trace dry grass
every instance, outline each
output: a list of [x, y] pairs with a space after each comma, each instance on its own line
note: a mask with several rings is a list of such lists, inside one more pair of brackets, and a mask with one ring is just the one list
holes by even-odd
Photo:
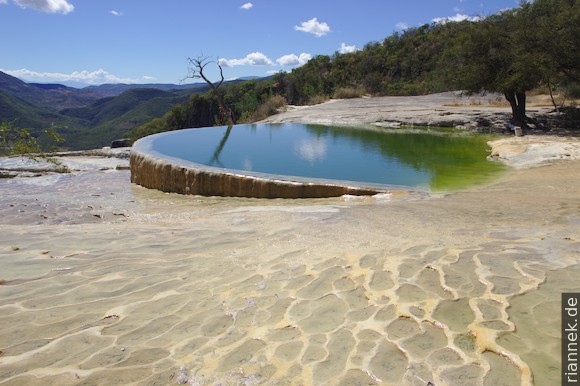
[[[502, 97], [470, 97], [464, 101], [460, 101], [445, 104], [445, 106], [452, 107], [463, 107], [467, 106], [488, 107], [502, 107], [509, 108], [510, 106], [506, 99]], [[535, 91], [528, 94], [527, 101], [527, 107], [553, 107], [553, 104], [550, 95], [541, 93]], [[572, 99], [568, 99], [559, 94], [554, 94], [554, 100], [558, 106], [575, 106], [579, 104], [580, 100], [576, 98]]]
[[330, 99], [325, 95], [316, 95], [309, 99], [308, 104], [309, 105], [314, 105], [321, 104], [328, 101]]
[[285, 107], [287, 103], [284, 97], [280, 95], [274, 95], [270, 97], [261, 105], [258, 108], [251, 116], [249, 120], [251, 122], [255, 122], [266, 118], [272, 115], [279, 113]]
[[477, 106], [480, 107], [510, 107], [509, 103], [505, 100], [499, 100], [495, 98], [489, 98], [487, 99], [478, 99], [468, 100], [464, 102], [457, 102], [444, 104], [444, 106], [453, 107]]
[[[528, 106], [537, 107], [542, 107], [544, 106], [549, 107], [553, 107], [552, 101], [549, 95], [542, 94], [538, 94], [532, 96], [528, 98]], [[560, 94], [554, 94], [554, 100], [558, 106], [576, 106], [580, 103], [580, 99], [576, 98], [567, 98]]]
[[350, 99], [359, 98], [365, 95], [366, 92], [364, 88], [360, 87], [341, 87], [343, 88], [339, 88], [333, 93], [333, 98], [338, 99]]

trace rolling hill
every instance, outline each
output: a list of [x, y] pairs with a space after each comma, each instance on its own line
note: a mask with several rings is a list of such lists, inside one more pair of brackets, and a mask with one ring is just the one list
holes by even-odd
[[54, 111], [58, 111], [65, 108], [80, 107], [93, 103], [105, 95], [97, 90], [93, 90], [77, 89], [61, 85], [44, 85], [32, 83], [28, 83], [4, 73], [0, 71], [0, 89], [38, 107], [46, 108]]
[[6, 91], [0, 90], [0, 121], [12, 123], [16, 127], [29, 127], [34, 133], [52, 125], [71, 127], [77, 127], [82, 123], [74, 117], [68, 117], [51, 110], [41, 107], [36, 106], [20, 98], [10, 94]]
[[205, 84], [189, 84], [185, 85], [157, 84], [146, 85], [108, 84], [78, 89], [58, 84], [47, 84], [27, 83], [0, 71], [0, 122], [9, 122], [18, 127], [26, 127], [37, 133], [52, 125], [57, 126], [59, 133], [65, 137], [64, 147], [71, 149], [82, 149], [108, 146], [112, 140], [123, 137], [125, 133], [134, 127], [162, 116], [176, 104], [184, 103], [194, 93], [206, 92], [209, 87]]
[[184, 103], [189, 97], [189, 93], [175, 93], [154, 89], [131, 89], [115, 97], [102, 98], [91, 106], [60, 111], [62, 115], [73, 119], [82, 120], [88, 129], [83, 131], [77, 136], [68, 139], [67, 145], [76, 148], [88, 148], [107, 145], [114, 139], [122, 138], [126, 132], [135, 127], [158, 117], [162, 116], [176, 104]]

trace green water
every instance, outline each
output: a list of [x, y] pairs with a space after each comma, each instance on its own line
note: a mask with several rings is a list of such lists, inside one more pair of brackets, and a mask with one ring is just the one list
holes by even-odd
[[503, 169], [503, 165], [486, 160], [489, 149], [486, 143], [492, 137], [450, 129], [398, 129], [394, 130], [349, 128], [317, 125], [289, 124], [257, 125], [237, 125], [230, 129], [222, 127], [182, 130], [149, 137], [150, 148], [159, 154], [214, 167], [237, 170], [251, 175], [264, 173], [291, 177], [325, 179], [428, 189], [434, 191], [451, 190], [485, 182], [497, 175]]

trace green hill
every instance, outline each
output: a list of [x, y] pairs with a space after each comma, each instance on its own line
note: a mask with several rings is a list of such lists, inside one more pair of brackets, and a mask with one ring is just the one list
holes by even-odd
[[9, 122], [18, 127], [27, 127], [31, 129], [33, 133], [38, 132], [53, 125], [67, 127], [69, 132], [77, 132], [80, 126], [82, 126], [83, 122], [72, 117], [67, 117], [58, 113], [45, 108], [35, 106], [27, 102], [4, 91], [0, 90], [0, 121], [5, 122]]
[[150, 87], [142, 85], [103, 85], [77, 89], [57, 84], [29, 84], [7, 74], [0, 72], [0, 122], [8, 122], [17, 127], [26, 127], [36, 134], [53, 125], [57, 126], [57, 130], [65, 139], [63, 147], [72, 149], [96, 148], [110, 145], [112, 140], [124, 137], [126, 133], [134, 127], [162, 116], [174, 106], [186, 102], [192, 93], [207, 91], [208, 86], [204, 84], [183, 85], [157, 84]]
[[0, 89], [33, 105], [56, 111], [66, 108], [85, 106], [94, 102], [103, 97], [103, 94], [97, 90], [93, 90], [77, 89], [61, 85], [50, 85], [30, 84], [4, 73], [0, 71]]
[[140, 104], [158, 98], [166, 98], [171, 97], [171, 93], [155, 89], [143, 88], [141, 89], [135, 89], [123, 92], [120, 96], [103, 98], [89, 106], [80, 108], [61, 110], [61, 114], [82, 119], [90, 122], [91, 126], [96, 126], [104, 122], [112, 120], [117, 118], [132, 110]]
[[90, 129], [84, 131], [76, 138], [71, 138], [69, 144], [76, 148], [86, 148], [107, 146], [112, 140], [124, 137], [128, 131], [135, 127], [151, 120], [162, 116], [175, 105], [185, 102], [189, 96], [182, 93], [172, 93], [154, 89], [132, 89], [116, 97], [104, 98], [89, 107], [64, 111], [62, 113], [72, 118], [82, 119], [87, 122]]

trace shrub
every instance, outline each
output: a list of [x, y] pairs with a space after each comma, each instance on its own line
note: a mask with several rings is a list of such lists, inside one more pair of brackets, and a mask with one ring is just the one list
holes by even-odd
[[580, 83], [576, 82], [574, 82], [569, 84], [564, 87], [565, 96], [568, 98], [576, 99], [580, 98]]
[[141, 138], [154, 134], [167, 131], [169, 130], [166, 120], [163, 118], [155, 118], [155, 119], [134, 128], [126, 135], [134, 141]]
[[360, 87], [341, 87], [334, 91], [333, 98], [338, 99], [348, 99], [359, 98], [365, 95], [365, 89]]
[[309, 99], [307, 104], [310, 105], [314, 105], [323, 103], [329, 100], [329, 99], [326, 95], [320, 94], [316, 95], [315, 95]]
[[58, 144], [64, 141], [63, 137], [57, 133], [56, 128], [53, 126], [45, 130], [39, 135], [33, 135], [28, 128], [24, 128], [14, 127], [11, 123], [3, 122], [0, 125], [0, 156], [4, 156], [23, 155], [35, 160], [41, 158], [53, 162], [53, 160], [48, 153], [44, 149], [49, 148], [49, 152], [56, 150]]
[[284, 97], [280, 95], [276, 94], [271, 96], [264, 102], [258, 107], [251, 117], [251, 121], [255, 122], [276, 114], [286, 105], [286, 101]]

